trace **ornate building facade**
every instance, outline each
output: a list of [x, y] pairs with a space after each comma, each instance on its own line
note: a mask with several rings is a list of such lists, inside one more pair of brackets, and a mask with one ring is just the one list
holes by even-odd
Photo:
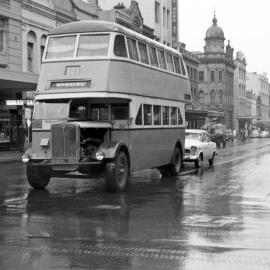
[[60, 24], [83, 19], [97, 19], [97, 8], [86, 3], [80, 0], [2, 0], [0, 3], [0, 149], [15, 147], [18, 140], [18, 130], [20, 126], [26, 123], [25, 118], [25, 107], [31, 107], [38, 79], [42, 54], [44, 49], [46, 37], [49, 30]]
[[212, 24], [207, 30], [205, 38], [205, 43], [204, 52], [197, 54], [200, 62], [199, 67], [199, 102], [204, 108], [208, 110], [208, 122], [217, 122], [225, 124], [227, 128], [234, 129], [234, 105], [233, 100], [234, 78], [234, 72], [235, 66], [233, 56], [233, 49], [230, 45], [230, 41], [226, 46], [224, 44], [225, 40], [224, 33], [221, 27], [218, 26], [216, 16], [213, 17]]

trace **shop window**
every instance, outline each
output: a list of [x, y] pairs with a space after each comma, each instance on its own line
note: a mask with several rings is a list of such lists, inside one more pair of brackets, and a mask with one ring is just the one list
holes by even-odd
[[125, 41], [125, 37], [122, 35], [118, 35], [115, 37], [114, 48], [114, 54], [119, 57], [127, 57], [127, 51]]

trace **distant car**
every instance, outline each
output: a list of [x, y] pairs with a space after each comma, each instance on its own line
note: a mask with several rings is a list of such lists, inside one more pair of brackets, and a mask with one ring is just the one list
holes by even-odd
[[209, 133], [211, 140], [211, 141], [215, 142], [218, 147], [220, 147], [222, 143], [223, 148], [224, 147], [226, 146], [226, 137], [225, 132], [226, 126], [222, 124], [212, 124], [207, 126], [207, 130]]
[[259, 131], [257, 129], [253, 129], [255, 130], [252, 130], [249, 137], [252, 138], [258, 138], [260, 135]]
[[270, 137], [269, 136], [269, 131], [260, 131], [259, 133], [259, 137], [262, 138]]
[[225, 130], [225, 137], [227, 142], [232, 141], [234, 141], [234, 136], [231, 130]]
[[214, 162], [214, 159], [216, 155], [216, 143], [211, 141], [210, 136], [207, 131], [203, 130], [190, 129], [186, 129], [185, 136], [185, 148], [184, 161], [187, 162], [193, 162], [195, 163], [195, 167], [199, 168], [203, 166], [203, 162], [208, 160], [209, 164], [209, 166], [212, 166]]

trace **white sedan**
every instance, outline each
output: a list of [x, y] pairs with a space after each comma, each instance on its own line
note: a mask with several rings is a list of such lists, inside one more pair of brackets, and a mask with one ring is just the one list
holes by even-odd
[[203, 162], [208, 160], [209, 164], [209, 166], [213, 166], [215, 156], [217, 155], [216, 150], [216, 143], [211, 141], [210, 137], [207, 131], [203, 130], [191, 129], [186, 129], [185, 136], [185, 146], [184, 161], [187, 162], [194, 162], [196, 167], [198, 168], [202, 167], [203, 163]]

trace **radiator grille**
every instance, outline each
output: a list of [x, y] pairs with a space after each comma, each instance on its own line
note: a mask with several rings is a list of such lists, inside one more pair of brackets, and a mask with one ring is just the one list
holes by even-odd
[[79, 157], [79, 148], [78, 150], [79, 142], [78, 144], [79, 136], [79, 130], [77, 126], [73, 124], [57, 124], [52, 126], [51, 130], [52, 134], [52, 158], [54, 162], [71, 162], [78, 161]]

